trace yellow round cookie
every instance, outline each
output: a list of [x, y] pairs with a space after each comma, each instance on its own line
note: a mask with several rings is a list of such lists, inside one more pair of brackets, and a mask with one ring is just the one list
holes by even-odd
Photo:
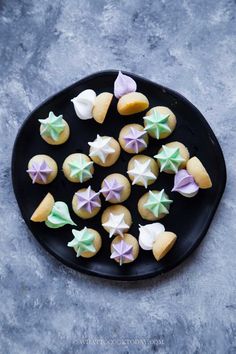
[[95, 237], [94, 241], [93, 242], [93, 246], [95, 247], [96, 251], [93, 252], [87, 251], [81, 253], [81, 257], [88, 258], [90, 258], [96, 255], [100, 249], [102, 244], [102, 239], [99, 233], [95, 230], [91, 228], [88, 228], [88, 231], [92, 233]]
[[[170, 131], [168, 132], [161, 132], [159, 138], [157, 139], [163, 139], [167, 137], [172, 133], [176, 126], [176, 117], [172, 111], [167, 107], [163, 106], [157, 106], [152, 108], [146, 113], [146, 116], [150, 116], [151, 115], [156, 111], [162, 115], [165, 116], [169, 115], [168, 116], [167, 124], [170, 129]], [[148, 133], [151, 137], [156, 138], [155, 132], [153, 132], [149, 131]], [[144, 120], [144, 126], [147, 127], [147, 123], [145, 119]]]
[[145, 110], [149, 107], [149, 102], [147, 98], [144, 94], [137, 92], [132, 92], [122, 96], [119, 100], [117, 104], [117, 109], [120, 115], [130, 115], [141, 112]]
[[82, 183], [92, 178], [94, 171], [93, 163], [90, 158], [86, 155], [81, 153], [75, 153], [70, 155], [64, 160], [62, 168], [63, 172], [65, 176], [70, 182], [77, 183]]
[[132, 223], [132, 219], [130, 211], [125, 207], [123, 205], [118, 204], [107, 207], [104, 211], [101, 218], [101, 222], [104, 229], [109, 233], [110, 233], [110, 237], [111, 237], [120, 233], [116, 231], [113, 234], [112, 231], [115, 227], [115, 226], [120, 230], [121, 234], [122, 234], [126, 233], [129, 229]]
[[[173, 142], [172, 142], [165, 144], [166, 147], [171, 148], [178, 148], [181, 156], [184, 160], [180, 164], [178, 168], [178, 170], [185, 168], [186, 164], [190, 157], [189, 151], [188, 151], [187, 147], [183, 144], [179, 142], [175, 141]], [[168, 174], [175, 174], [175, 172], [171, 170], [166, 170], [162, 170]], [[162, 148], [158, 151], [158, 155], [163, 149], [163, 147], [161, 147]], [[158, 161], [159, 166], [161, 166], [160, 162]]]
[[68, 139], [70, 135], [70, 129], [68, 124], [63, 118], [62, 120], [65, 125], [64, 129], [60, 134], [58, 140], [55, 140], [51, 138], [51, 137], [41, 133], [43, 128], [42, 123], [40, 126], [40, 134], [43, 140], [47, 142], [48, 144], [53, 145], [60, 145], [66, 142]]
[[[37, 180], [33, 183], [41, 184], [43, 185], [51, 183], [56, 177], [58, 172], [58, 169], [57, 164], [54, 159], [53, 160], [50, 156], [43, 154], [38, 154], [40, 155], [36, 155], [31, 158], [28, 163], [28, 169], [27, 171], [29, 174], [28, 170], [32, 170], [34, 164], [41, 164], [44, 162], [46, 163], [48, 167], [52, 170], [46, 177], [46, 183], [42, 182], [44, 181]], [[33, 178], [32, 178], [29, 173], [30, 178], [33, 180]]]
[[177, 238], [176, 234], [175, 234], [172, 232], [166, 232], [166, 231], [159, 234], [158, 235], [153, 245], [153, 254], [156, 260], [159, 261], [170, 251], [174, 244]]
[[87, 190], [87, 188], [82, 188], [75, 193], [72, 200], [72, 208], [76, 215], [83, 219], [88, 219], [94, 217], [99, 211], [101, 207], [101, 205], [101, 201], [99, 197], [97, 197], [98, 202], [100, 205], [99, 207], [97, 207], [93, 208], [91, 212], [90, 212], [83, 207], [79, 207], [78, 209], [78, 201], [77, 194], [86, 192]]
[[97, 122], [101, 124], [104, 122], [106, 116], [112, 100], [113, 96], [114, 95], [108, 92], [104, 92], [95, 97], [93, 112], [93, 117], [95, 120]]
[[189, 174], [192, 175], [198, 185], [201, 189], [207, 189], [212, 187], [212, 182], [210, 177], [205, 168], [199, 159], [195, 156], [194, 156], [187, 161], [187, 165], [186, 168]]
[[[147, 172], [145, 172], [145, 175], [149, 175], [151, 177], [147, 178], [146, 177], [146, 182], [147, 186], [153, 184], [155, 181], [158, 175], [159, 171], [158, 165], [154, 159], [148, 156], [144, 155], [134, 155], [130, 160], [128, 164], [128, 170], [127, 172], [132, 183], [140, 186], [144, 186], [146, 189], [145, 183], [145, 179], [139, 178], [137, 177], [136, 172], [138, 173], [138, 169], [137, 166], [141, 166], [140, 168], [148, 167], [147, 168]], [[150, 161], [149, 163], [146, 161]], [[134, 162], [137, 161], [137, 163]]]
[[[101, 190], [101, 192], [107, 202], [114, 204], [123, 202], [129, 198], [131, 191], [131, 187], [128, 178], [119, 173], [113, 173], [109, 175], [102, 181]], [[112, 195], [117, 193], [117, 197]]]
[[[118, 159], [120, 155], [120, 146], [119, 144], [113, 137], [103, 136], [102, 137], [98, 136], [93, 142], [89, 142], [90, 147], [89, 151], [89, 155], [92, 160], [97, 164], [103, 167], [109, 167], [113, 165]], [[106, 143], [102, 146], [101, 139], [102, 139]]]
[[[147, 132], [145, 132], [143, 126], [139, 124], [129, 124], [127, 125], [126, 125], [121, 129], [118, 140], [123, 150], [131, 154], [137, 154], [141, 152], [147, 148], [148, 142], [149, 141]], [[125, 138], [127, 136], [131, 134], [132, 132], [132, 128], [137, 131], [145, 133], [144, 134], [142, 137], [141, 135], [139, 139], [142, 143], [142, 146], [135, 151], [132, 147], [130, 147]]]
[[164, 196], [166, 200], [171, 201], [169, 202], [167, 203], [163, 202], [166, 209], [166, 212], [158, 213], [160, 214], [156, 215], [152, 212], [153, 211], [144, 206], [148, 201], [149, 197], [149, 193], [152, 193], [157, 195], [161, 193], [161, 192], [157, 190], [153, 190], [146, 193], [139, 199], [138, 204], [138, 210], [142, 218], [146, 220], [152, 221], [156, 221], [161, 219], [165, 217], [168, 213], [170, 207], [170, 203], [172, 202], [169, 198], [167, 194], [164, 191]]
[[[114, 247], [112, 247], [123, 240], [127, 244], [132, 246], [132, 250], [133, 260], [131, 259], [124, 259], [123, 262], [124, 264], [133, 262], [138, 256], [139, 252], [139, 246], [138, 242], [136, 238], [130, 234], [127, 233], [123, 235], [123, 237], [120, 236], [116, 236], [112, 242], [111, 245], [111, 253], [115, 252], [114, 251]], [[114, 259], [118, 264], [120, 261], [120, 260], [115, 258]]]
[[38, 206], [34, 212], [31, 217], [31, 221], [36, 222], [42, 222], [47, 220], [47, 218], [51, 212], [52, 209], [54, 205], [55, 201], [51, 193], [47, 193], [47, 194]]

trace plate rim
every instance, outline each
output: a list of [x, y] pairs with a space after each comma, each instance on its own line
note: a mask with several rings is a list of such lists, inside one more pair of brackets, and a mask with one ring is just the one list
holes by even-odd
[[123, 275], [125, 276], [107, 274], [107, 273], [98, 272], [80, 266], [74, 267], [66, 260], [55, 253], [33, 233], [30, 223], [26, 221], [23, 215], [23, 209], [21, 205], [19, 196], [16, 190], [14, 168], [16, 157], [16, 145], [21, 133], [31, 116], [43, 105], [67, 91], [70, 90], [84, 82], [104, 75], [118, 74], [119, 70], [109, 69], [96, 72], [86, 76], [52, 95], [43, 101], [32, 110], [23, 121], [15, 137], [12, 149], [11, 164], [11, 180], [15, 197], [22, 217], [26, 225], [36, 240], [49, 254], [68, 267], [84, 274], [96, 277], [119, 281], [133, 281], [151, 278], [168, 272], [174, 269], [186, 260], [198, 247], [207, 233], [215, 214], [225, 190], [227, 179], [227, 172], [226, 165], [222, 149], [216, 136], [206, 119], [196, 106], [180, 93], [168, 87], [136, 74], [123, 70], [121, 72], [138, 80], [143, 80], [148, 84], [158, 86], [159, 89], [166, 90], [171, 94], [179, 96], [183, 102], [187, 104], [200, 115], [201, 121], [215, 141], [220, 157], [221, 162], [219, 168], [221, 170], [222, 182], [220, 191], [214, 207], [212, 209], [207, 221], [206, 225], [198, 237], [195, 243], [184, 252], [182, 257], [178, 260], [170, 265], [166, 266], [164, 270], [145, 273], [141, 275]]

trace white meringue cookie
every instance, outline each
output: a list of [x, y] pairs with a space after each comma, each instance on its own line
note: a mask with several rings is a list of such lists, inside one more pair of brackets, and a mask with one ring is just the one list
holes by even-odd
[[74, 104], [74, 108], [77, 115], [80, 119], [85, 120], [93, 118], [93, 114], [92, 113], [94, 105], [94, 103], [96, 96], [96, 92], [91, 89], [87, 89], [83, 91], [77, 96], [70, 100]]
[[154, 242], [159, 234], [165, 231], [165, 228], [163, 224], [156, 222], [157, 223], [148, 224], [144, 226], [140, 225], [139, 226], [139, 244], [142, 249], [147, 250], [152, 250]]

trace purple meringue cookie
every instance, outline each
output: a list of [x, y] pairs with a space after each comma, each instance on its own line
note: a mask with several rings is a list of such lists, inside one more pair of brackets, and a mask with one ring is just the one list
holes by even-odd
[[91, 186], [89, 186], [85, 191], [76, 193], [77, 199], [77, 206], [78, 210], [81, 208], [85, 209], [88, 213], [92, 213], [92, 211], [96, 208], [102, 207], [101, 206], [101, 202], [99, 197], [99, 193], [94, 192], [91, 188]]
[[120, 184], [118, 183], [116, 179], [113, 179], [110, 181], [106, 179], [104, 181], [104, 186], [100, 191], [104, 196], [106, 201], [108, 201], [114, 199], [118, 201], [120, 200], [120, 194], [124, 187]]
[[118, 260], [120, 265], [122, 265], [126, 259], [132, 261], [134, 260], [133, 251], [133, 247], [134, 246], [130, 245], [123, 240], [121, 240], [121, 241], [115, 244], [112, 244], [112, 246], [114, 250], [110, 257], [112, 259]]
[[132, 127], [131, 127], [129, 132], [125, 137], [124, 135], [124, 139], [126, 143], [125, 147], [131, 149], [137, 154], [141, 148], [146, 147], [147, 147], [147, 143], [145, 141], [143, 137], [147, 134], [146, 131], [140, 131]]
[[137, 85], [135, 81], [130, 77], [126, 75], [125, 75], [121, 73], [123, 72], [119, 71], [118, 75], [114, 83], [114, 94], [117, 99], [118, 99], [124, 95], [133, 92], [135, 92], [137, 88]]
[[186, 197], [192, 197], [196, 195], [199, 189], [199, 187], [192, 176], [184, 169], [180, 169], [176, 174], [174, 180], [174, 186], [172, 190], [173, 191], [178, 192], [182, 195]]
[[52, 168], [49, 167], [45, 160], [41, 161], [43, 162], [32, 162], [31, 167], [26, 171], [30, 176], [32, 180], [32, 183], [40, 183], [46, 184], [49, 175], [52, 171]]

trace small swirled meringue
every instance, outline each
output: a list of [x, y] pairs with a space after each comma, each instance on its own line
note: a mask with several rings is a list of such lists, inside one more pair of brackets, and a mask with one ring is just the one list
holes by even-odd
[[182, 195], [189, 198], [193, 197], [198, 193], [199, 187], [195, 181], [192, 175], [189, 174], [185, 169], [181, 169], [176, 173], [174, 181], [174, 186], [172, 190], [172, 192], [178, 192]]
[[85, 120], [93, 118], [93, 111], [96, 94], [92, 89], [87, 89], [83, 91], [77, 96], [70, 100], [74, 105], [74, 107], [76, 114], [80, 119]]
[[134, 92], [137, 90], [137, 85], [135, 81], [130, 77], [126, 75], [125, 75], [121, 73], [123, 72], [119, 71], [118, 75], [114, 83], [114, 94], [117, 99], [118, 99], [124, 95], [129, 93]]
[[147, 250], [152, 250], [154, 242], [159, 234], [165, 231], [165, 228], [163, 224], [156, 222], [157, 223], [153, 223], [142, 226], [143, 225], [139, 225], [139, 244], [142, 249]]

